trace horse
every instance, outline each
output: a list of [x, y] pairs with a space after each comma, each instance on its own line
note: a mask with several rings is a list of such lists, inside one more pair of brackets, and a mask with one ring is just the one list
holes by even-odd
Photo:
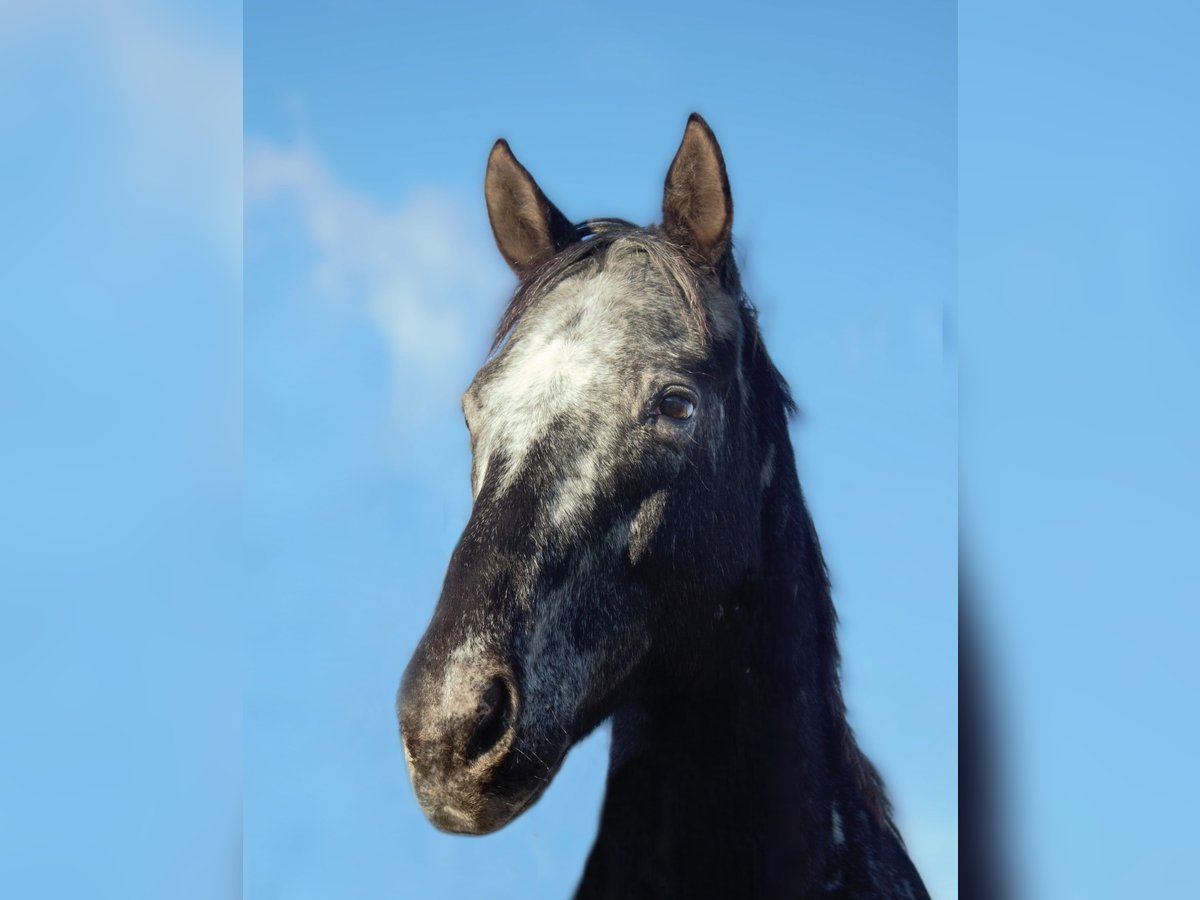
[[573, 744], [611, 719], [611, 752], [599, 830], [576, 892], [577, 898], [926, 898], [927, 892], [905, 849], [880, 777], [856, 744], [841, 693], [834, 604], [818, 537], [799, 484], [788, 427], [796, 406], [762, 339], [754, 307], [742, 288], [732, 246], [732, 194], [722, 152], [708, 123], [693, 113], [666, 177], [661, 224], [643, 228], [619, 219], [592, 219], [575, 226], [552, 204], [503, 139], [490, 152], [485, 177], [486, 206], [497, 246], [520, 282], [500, 321], [491, 351], [462, 399], [472, 450], [470, 518], [451, 556], [439, 600], [401, 681], [396, 704], [404, 753], [416, 799], [434, 827], [476, 836], [495, 831], [529, 808], [546, 789]]

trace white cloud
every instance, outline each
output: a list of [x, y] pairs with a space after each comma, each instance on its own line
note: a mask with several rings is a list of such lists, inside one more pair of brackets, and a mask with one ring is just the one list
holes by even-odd
[[[396, 413], [402, 427], [436, 403], [441, 410], [451, 392], [461, 391], [469, 374], [479, 363], [511, 278], [467, 202], [448, 192], [427, 188], [416, 190], [399, 206], [387, 207], [341, 183], [308, 145], [285, 147], [263, 139], [247, 138], [244, 155], [244, 188], [247, 213], [280, 199], [295, 204], [304, 233], [315, 251], [310, 267], [313, 289], [364, 314], [385, 337], [392, 359]], [[421, 384], [422, 397], [412, 397], [412, 384]]]
[[199, 234], [217, 246], [227, 260], [241, 261], [240, 141], [242, 122], [242, 62], [240, 32], [231, 22], [221, 26], [185, 17], [161, 3], [127, 0], [98, 3], [81, 0], [13, 0], [0, 5], [0, 53], [8, 47], [89, 61], [95, 73], [96, 100], [110, 108], [122, 149], [115, 159], [120, 170], [100, 173], [115, 180], [125, 204], [166, 210], [171, 217], [199, 227]]

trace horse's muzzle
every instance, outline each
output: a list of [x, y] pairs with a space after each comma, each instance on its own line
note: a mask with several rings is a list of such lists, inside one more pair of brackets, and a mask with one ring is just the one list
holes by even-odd
[[501, 771], [515, 740], [519, 693], [509, 667], [480, 653], [472, 653], [464, 645], [438, 661], [419, 651], [405, 673], [397, 701], [404, 751], [415, 794], [425, 814], [437, 828], [455, 833], [483, 834], [499, 828], [514, 816], [521, 802], [504, 789]]

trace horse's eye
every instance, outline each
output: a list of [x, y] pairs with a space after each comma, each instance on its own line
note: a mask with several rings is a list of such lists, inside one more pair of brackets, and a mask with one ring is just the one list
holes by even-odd
[[685, 420], [692, 417], [695, 407], [693, 401], [688, 398], [678, 394], [669, 394], [660, 401], [658, 408], [660, 414], [676, 420]]

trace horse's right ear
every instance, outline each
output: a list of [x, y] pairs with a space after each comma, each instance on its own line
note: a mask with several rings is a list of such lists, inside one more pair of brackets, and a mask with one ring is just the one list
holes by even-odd
[[499, 250], [517, 276], [523, 278], [578, 238], [576, 231], [570, 222], [546, 197], [529, 173], [514, 156], [506, 141], [502, 139], [496, 142], [489, 156], [485, 181], [485, 195], [491, 227]]

